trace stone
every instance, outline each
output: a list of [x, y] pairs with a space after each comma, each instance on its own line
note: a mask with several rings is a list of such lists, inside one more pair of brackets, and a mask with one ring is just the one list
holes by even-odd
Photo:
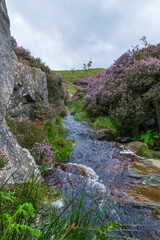
[[4, 115], [5, 117], [6, 111], [6, 106], [8, 105], [10, 97], [13, 91], [14, 82], [13, 69], [12, 50], [10, 32], [10, 24], [7, 12], [5, 0], [1, 0], [3, 1], [0, 1], [0, 121], [2, 122]]
[[[39, 174], [38, 167], [35, 162], [29, 151], [20, 147], [13, 135], [9, 132], [8, 127], [5, 121], [6, 110], [10, 103], [10, 98], [13, 92], [14, 88], [14, 83], [13, 60], [13, 55], [11, 43], [10, 29], [10, 25], [6, 7], [5, 0], [1, 0], [0, 3], [0, 151], [7, 155], [5, 156], [10, 159], [9, 163], [7, 167], [12, 167], [8, 169], [0, 169], [0, 185], [4, 184], [7, 181], [8, 184], [13, 184], [16, 182], [21, 183], [27, 181], [32, 175], [33, 171], [35, 171], [35, 174]], [[39, 92], [41, 91], [39, 88]], [[33, 96], [34, 98], [34, 93]]]
[[[160, 160], [154, 159], [146, 159], [151, 162], [152, 162], [152, 164], [158, 168], [160, 168]], [[160, 173], [159, 176], [160, 178]]]
[[[10, 132], [8, 131], [4, 121], [4, 123], [0, 125], [0, 150], [9, 158], [9, 162], [8, 163], [4, 169], [0, 170], [0, 185], [7, 181], [7, 184], [21, 183], [25, 182], [30, 179], [33, 173], [33, 171], [35, 175], [39, 175], [39, 179], [41, 178], [40, 175], [38, 167], [35, 162], [33, 158], [28, 150], [20, 147], [16, 140]], [[8, 181], [6, 180], [9, 179]]]
[[153, 151], [153, 155], [157, 158], [160, 158], [160, 151]]
[[139, 141], [135, 141], [133, 142], [132, 142], [125, 144], [126, 147], [132, 151], [136, 153], [138, 153], [138, 151], [141, 147], [142, 148], [147, 151], [149, 151], [148, 145], [145, 143]]
[[101, 130], [97, 130], [96, 133], [96, 134], [98, 138], [98, 140], [105, 140], [110, 141], [114, 140], [115, 137], [113, 131], [110, 129], [99, 129]]
[[47, 83], [46, 74], [39, 69], [26, 66], [19, 62], [14, 52], [13, 54], [14, 76], [15, 81], [14, 84], [14, 89], [12, 94], [10, 98], [9, 104], [7, 109], [7, 113], [13, 118], [19, 119], [23, 118], [27, 118], [32, 119], [33, 111], [33, 105], [41, 100], [48, 101], [48, 94]]

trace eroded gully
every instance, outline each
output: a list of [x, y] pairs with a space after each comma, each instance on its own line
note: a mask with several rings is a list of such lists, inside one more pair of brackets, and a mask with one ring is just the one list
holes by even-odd
[[125, 151], [123, 147], [117, 144], [115, 145], [105, 141], [98, 141], [91, 127], [84, 123], [75, 121], [72, 115], [68, 114], [65, 120], [65, 126], [68, 133], [68, 139], [76, 139], [76, 144], [73, 148], [73, 152], [71, 156], [65, 164], [57, 164], [55, 168], [47, 172], [46, 177], [46, 181], [51, 188], [59, 187], [64, 195], [68, 198], [70, 194], [75, 194], [81, 190], [87, 181], [87, 202], [90, 203], [91, 199], [98, 194], [97, 205], [97, 212], [100, 208], [104, 198], [111, 207], [107, 211], [108, 220], [121, 223], [124, 227], [132, 230], [119, 233], [128, 237], [132, 237], [144, 240], [152, 239], [156, 240], [160, 239], [160, 169], [149, 161], [143, 159], [128, 151]]

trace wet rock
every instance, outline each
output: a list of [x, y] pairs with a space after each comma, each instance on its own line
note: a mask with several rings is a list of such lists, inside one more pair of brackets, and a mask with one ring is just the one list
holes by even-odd
[[147, 152], [149, 151], [148, 145], [145, 143], [138, 141], [134, 141], [136, 142], [132, 142], [125, 144], [126, 147], [137, 154], [139, 153], [140, 149], [142, 149]]

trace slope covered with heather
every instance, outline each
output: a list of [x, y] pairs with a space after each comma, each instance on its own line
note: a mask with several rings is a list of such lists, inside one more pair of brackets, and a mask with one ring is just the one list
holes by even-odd
[[87, 115], [93, 118], [101, 116], [109, 116], [115, 124], [120, 135], [135, 137], [149, 130], [157, 132], [160, 130], [160, 44], [156, 45], [149, 45], [141, 50], [137, 47], [128, 51], [121, 56], [104, 72], [100, 73], [93, 77], [87, 77], [79, 81], [75, 82], [77, 86], [77, 90], [72, 99], [72, 102], [79, 101], [81, 102], [82, 109], [86, 111]]

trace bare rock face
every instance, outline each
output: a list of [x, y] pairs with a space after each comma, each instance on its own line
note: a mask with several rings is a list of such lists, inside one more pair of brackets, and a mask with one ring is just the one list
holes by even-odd
[[11, 95], [13, 91], [14, 82], [13, 69], [12, 53], [12, 49], [10, 37], [10, 24], [7, 12], [6, 5], [4, 0], [3, 0], [1, 1], [0, 2], [0, 117], [2, 121], [2, 119], [6, 112], [6, 107], [9, 101]]
[[47, 83], [46, 74], [39, 69], [37, 68], [32, 68], [22, 64], [18, 60], [14, 52], [13, 54], [14, 76], [15, 80], [14, 85], [14, 89], [10, 99], [9, 104], [7, 111], [12, 118], [17, 118], [21, 119], [22, 117], [31, 119], [32, 117], [32, 105], [40, 100], [48, 101], [48, 94]]
[[32, 176], [33, 171], [39, 172], [38, 168], [33, 158], [27, 150], [20, 147], [15, 139], [8, 129], [5, 121], [5, 117], [7, 106], [8, 108], [9, 101], [14, 89], [14, 83], [13, 60], [13, 55], [12, 51], [11, 42], [10, 29], [9, 20], [6, 7], [5, 0], [1, 0], [0, 3], [0, 152], [3, 152], [10, 160], [9, 162], [10, 170], [0, 170], [0, 185], [4, 183], [11, 175], [15, 171], [17, 172], [9, 179], [8, 183], [12, 183], [19, 182], [19, 183], [24, 182]]

